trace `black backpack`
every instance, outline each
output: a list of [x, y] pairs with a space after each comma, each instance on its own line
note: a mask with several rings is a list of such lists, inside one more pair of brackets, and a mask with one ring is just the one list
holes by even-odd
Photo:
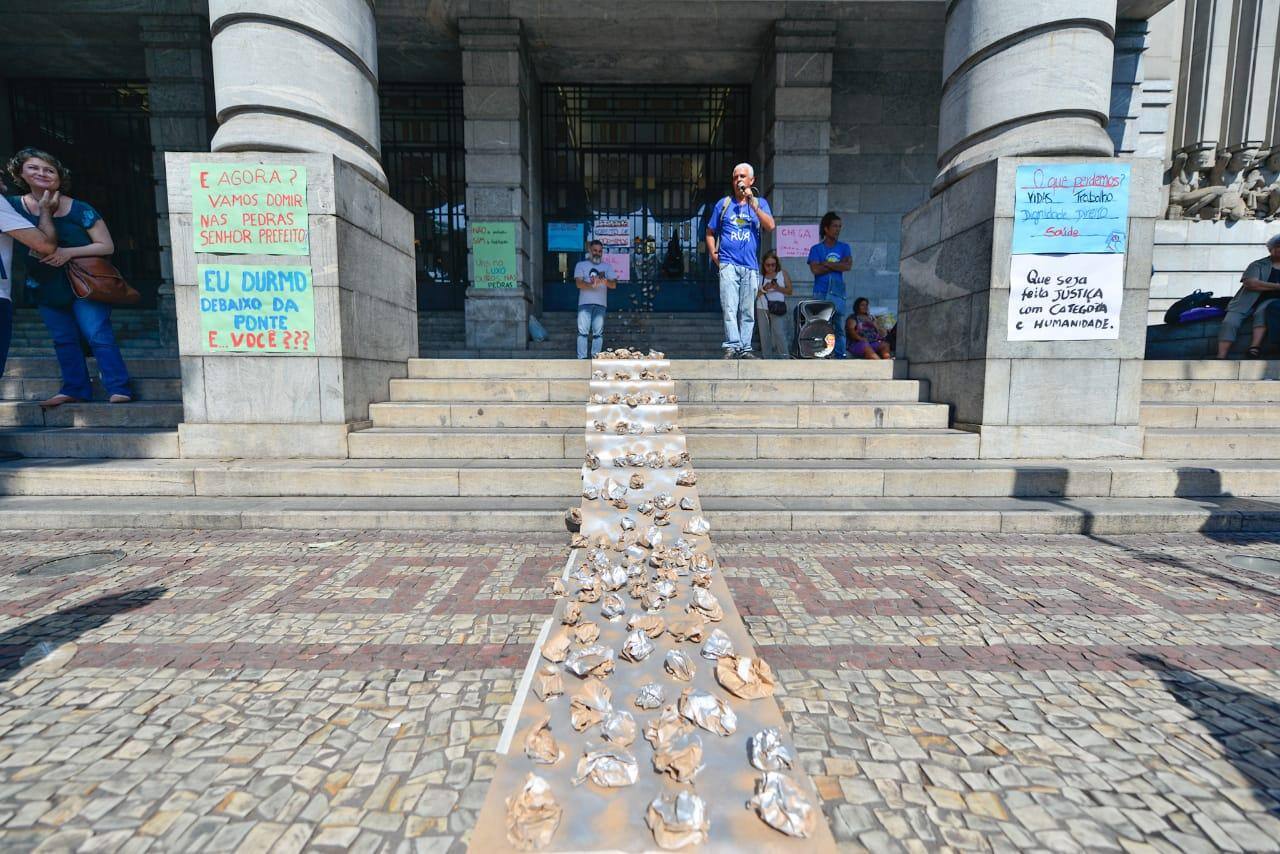
[[1226, 304], [1230, 302], [1230, 297], [1216, 297], [1211, 293], [1197, 289], [1193, 293], [1178, 300], [1166, 310], [1164, 317], [1164, 323], [1170, 325], [1178, 324], [1183, 313], [1191, 309], [1209, 306], [1216, 306], [1225, 309]]

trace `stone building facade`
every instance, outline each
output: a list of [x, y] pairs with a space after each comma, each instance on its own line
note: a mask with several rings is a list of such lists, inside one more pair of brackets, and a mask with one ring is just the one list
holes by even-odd
[[[983, 74], [1037, 76], [1036, 35], [1057, 18], [1040, 0], [844, 0], [840, 2], [658, 2], [632, 4], [521, 0], [316, 0], [156, 0], [122, 5], [108, 0], [10, 0], [0, 41], [9, 58], [0, 86], [0, 151], [35, 142], [65, 154], [107, 212], [134, 229], [134, 275], [170, 331], [175, 318], [164, 153], [206, 150], [324, 150], [348, 162], [414, 213], [418, 309], [465, 311], [473, 348], [521, 349], [528, 314], [563, 309], [564, 261], [547, 248], [547, 223], [567, 218], [541, 190], [557, 183], [548, 105], [556, 97], [589, 99], [614, 86], [607, 109], [622, 109], [616, 92], [651, 88], [677, 99], [694, 87], [727, 87], [746, 92], [742, 130], [720, 139], [717, 164], [741, 152], [755, 163], [781, 223], [812, 223], [828, 208], [841, 212], [856, 257], [851, 290], [890, 310], [899, 303], [904, 216], [968, 168], [965, 158], [999, 154], [968, 137], [1023, 124], [1028, 135], [1008, 153], [1056, 150], [1029, 136], [1062, 137], [1065, 153], [1158, 158], [1164, 167], [1162, 215], [1155, 224], [1150, 309], [1155, 319], [1172, 299], [1199, 286], [1227, 294], [1280, 212], [1279, 0], [1094, 0], [1072, 5], [1071, 19], [1095, 21], [1081, 35], [1079, 62], [1025, 102], [992, 103]], [[516, 223], [521, 288], [500, 292], [472, 289], [465, 223], [476, 218]], [[728, 173], [690, 177], [681, 244], [689, 290], [706, 285], [696, 221]], [[676, 214], [640, 224], [659, 259]], [[981, 27], [994, 26], [974, 10], [1006, 8], [1015, 20], [990, 43]], [[100, 156], [102, 131], [138, 151], [119, 176], [119, 155]], [[729, 103], [718, 93], [687, 107], [690, 125]], [[802, 262], [786, 262], [803, 295], [811, 278]], [[653, 174], [634, 177], [659, 193], [679, 186]], [[1102, 107], [1080, 94], [1092, 86], [1108, 92]], [[630, 164], [643, 162], [645, 140], [637, 140]], [[135, 114], [126, 133], [106, 124]], [[996, 46], [1004, 57], [997, 66], [985, 61]], [[662, 128], [681, 124], [678, 110]]]

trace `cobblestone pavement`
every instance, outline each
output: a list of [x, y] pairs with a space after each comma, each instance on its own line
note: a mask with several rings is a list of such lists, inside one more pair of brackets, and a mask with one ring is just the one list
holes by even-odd
[[[500, 728], [534, 637], [551, 608], [545, 585], [566, 557], [562, 537], [459, 535], [419, 539], [400, 533], [119, 531], [115, 532], [0, 532], [0, 849], [55, 851], [445, 851], [462, 849], [484, 796]], [[1280, 555], [1280, 538], [822, 534], [820, 538], [720, 536], [716, 542], [738, 606], [781, 682], [781, 702], [841, 845], [851, 851], [1277, 851], [1280, 841], [1280, 576], [1234, 569], [1225, 560], [1233, 554]], [[115, 548], [127, 554], [110, 567], [57, 577], [22, 571], [43, 558]]]

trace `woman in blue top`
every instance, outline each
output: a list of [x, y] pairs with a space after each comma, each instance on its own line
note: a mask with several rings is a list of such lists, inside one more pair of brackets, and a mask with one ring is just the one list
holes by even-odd
[[115, 246], [106, 223], [92, 206], [66, 195], [70, 174], [57, 158], [39, 149], [25, 148], [9, 161], [8, 172], [14, 183], [25, 194], [9, 198], [14, 208], [35, 224], [39, 219], [38, 198], [47, 193], [62, 193], [59, 205], [52, 217], [59, 247], [47, 256], [27, 255], [27, 286], [32, 289], [41, 316], [52, 337], [62, 377], [60, 392], [41, 404], [45, 409], [92, 398], [90, 378], [80, 343], [82, 334], [94, 354], [110, 403], [126, 403], [132, 400], [130, 379], [110, 324], [111, 305], [74, 297], [65, 267], [73, 258], [112, 255]]

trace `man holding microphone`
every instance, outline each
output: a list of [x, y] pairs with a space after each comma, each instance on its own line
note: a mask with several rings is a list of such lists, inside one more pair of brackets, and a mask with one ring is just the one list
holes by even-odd
[[723, 321], [725, 329], [724, 358], [755, 359], [751, 350], [754, 327], [754, 304], [759, 285], [758, 253], [761, 231], [774, 231], [775, 222], [767, 201], [757, 195], [754, 189], [754, 169], [749, 163], [741, 163], [734, 167], [732, 178], [733, 193], [717, 202], [707, 223], [706, 242], [712, 263], [718, 267]]

